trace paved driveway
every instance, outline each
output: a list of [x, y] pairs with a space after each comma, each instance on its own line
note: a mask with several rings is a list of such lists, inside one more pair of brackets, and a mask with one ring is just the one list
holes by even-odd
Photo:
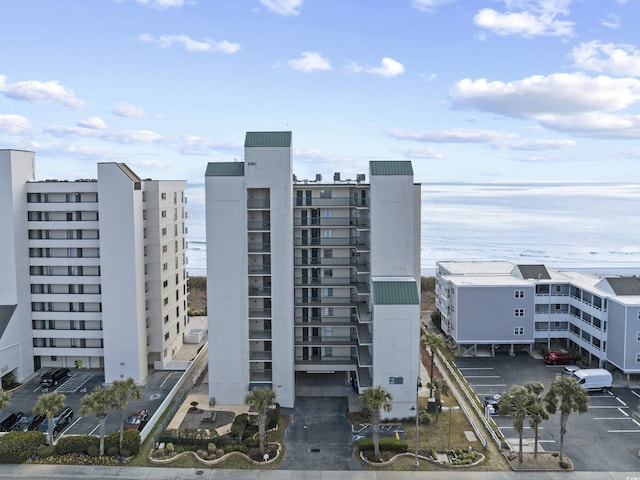
[[287, 452], [280, 469], [285, 470], [362, 470], [354, 456], [354, 447], [352, 443], [351, 427], [347, 417], [348, 407], [348, 397], [309, 397], [297, 396], [293, 410], [292, 421], [285, 434], [285, 441], [287, 445]]

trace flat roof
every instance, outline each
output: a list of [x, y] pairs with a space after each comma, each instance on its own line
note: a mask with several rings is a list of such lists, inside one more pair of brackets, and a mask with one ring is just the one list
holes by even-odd
[[441, 261], [436, 264], [447, 270], [444, 272], [440, 272], [444, 275], [482, 275], [511, 274], [516, 265], [510, 262], [502, 261], [463, 261], [459, 262], [453, 261]]
[[458, 286], [481, 286], [494, 287], [498, 286], [513, 287], [521, 287], [528, 286], [533, 287], [534, 284], [529, 280], [525, 279], [521, 279], [512, 275], [502, 274], [498, 274], [494, 275], [460, 275], [444, 276], [451, 284]]

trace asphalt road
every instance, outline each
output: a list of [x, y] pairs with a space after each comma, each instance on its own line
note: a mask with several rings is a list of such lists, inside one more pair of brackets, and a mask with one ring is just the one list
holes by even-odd
[[292, 421], [285, 434], [285, 441], [288, 448], [280, 470], [309, 470], [313, 471], [334, 470], [361, 470], [359, 463], [355, 460], [352, 439], [351, 426], [347, 417], [348, 409], [348, 402], [347, 397], [307, 397], [297, 396]]

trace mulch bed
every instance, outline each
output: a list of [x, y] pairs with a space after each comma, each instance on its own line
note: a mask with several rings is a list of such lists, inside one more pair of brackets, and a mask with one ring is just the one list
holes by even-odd
[[556, 452], [539, 452], [536, 460], [533, 453], [523, 453], [523, 463], [519, 463], [518, 454], [517, 452], [511, 452], [503, 455], [510, 467], [515, 471], [573, 471], [573, 465], [570, 459], [565, 454], [563, 462], [567, 466], [564, 468], [560, 465], [559, 458], [559, 454]]
[[228, 424], [232, 423], [235, 417], [235, 413], [231, 411], [216, 411], [216, 417], [214, 421], [203, 421], [203, 414], [202, 410], [195, 411], [190, 409], [180, 425], [179, 430], [183, 430], [188, 429], [192, 430], [199, 429], [207, 429], [212, 430]]

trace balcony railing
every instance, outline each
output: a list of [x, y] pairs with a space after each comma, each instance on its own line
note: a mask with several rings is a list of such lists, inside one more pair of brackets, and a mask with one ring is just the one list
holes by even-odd
[[316, 257], [306, 258], [300, 257], [295, 257], [294, 260], [296, 266], [314, 265], [337, 266], [348, 266], [353, 264], [356, 262], [352, 259], [355, 257], [344, 257], [334, 258]]
[[325, 336], [295, 336], [295, 344], [298, 346], [346, 346], [350, 345], [354, 346], [358, 344], [357, 340], [350, 337], [345, 337], [333, 336], [329, 337]]
[[248, 224], [248, 230], [250, 231], [254, 231], [269, 230], [270, 228], [270, 221], [249, 221]]
[[355, 318], [347, 316], [314, 317], [308, 317], [304, 322], [302, 317], [299, 315], [295, 317], [294, 322], [295, 326], [302, 327], [315, 327], [330, 326], [328, 327], [341, 326], [346, 327], [351, 326], [355, 326], [356, 322]]
[[297, 246], [356, 246], [356, 241], [355, 237], [344, 236], [344, 237], [315, 237], [308, 238], [296, 237], [294, 240], [294, 245]]
[[270, 202], [268, 198], [264, 198], [266, 199], [248, 199], [247, 202], [247, 208], [250, 209], [269, 209], [270, 207]]
[[304, 279], [301, 277], [294, 277], [294, 285], [307, 286], [343, 286], [347, 287], [355, 284], [355, 280], [354, 277], [331, 277], [313, 278], [313, 277]]
[[249, 264], [248, 267], [248, 273], [251, 274], [258, 274], [267, 275], [271, 274], [271, 265], [257, 264], [259, 265], [253, 264]]
[[256, 243], [249, 243], [248, 246], [248, 251], [251, 253], [268, 253], [270, 250], [271, 243], [265, 242], [258, 242]]
[[252, 340], [271, 340], [272, 335], [272, 331], [270, 330], [250, 330], [249, 333], [249, 339]]
[[271, 287], [263, 287], [249, 286], [248, 291], [249, 296], [271, 296]]
[[355, 220], [350, 217], [319, 217], [294, 218], [294, 226], [351, 226], [355, 225]]
[[341, 306], [354, 304], [358, 301], [351, 297], [328, 296], [326, 297], [295, 297], [294, 301], [296, 305], [313, 306], [327, 306], [334, 305]]
[[316, 355], [303, 356], [301, 355], [296, 355], [295, 359], [295, 363], [299, 365], [342, 365], [340, 364], [355, 366], [357, 362], [356, 358], [352, 356], [338, 356], [324, 357]]
[[270, 318], [271, 316], [271, 309], [256, 309], [250, 308], [249, 311], [249, 317], [252, 318]]

